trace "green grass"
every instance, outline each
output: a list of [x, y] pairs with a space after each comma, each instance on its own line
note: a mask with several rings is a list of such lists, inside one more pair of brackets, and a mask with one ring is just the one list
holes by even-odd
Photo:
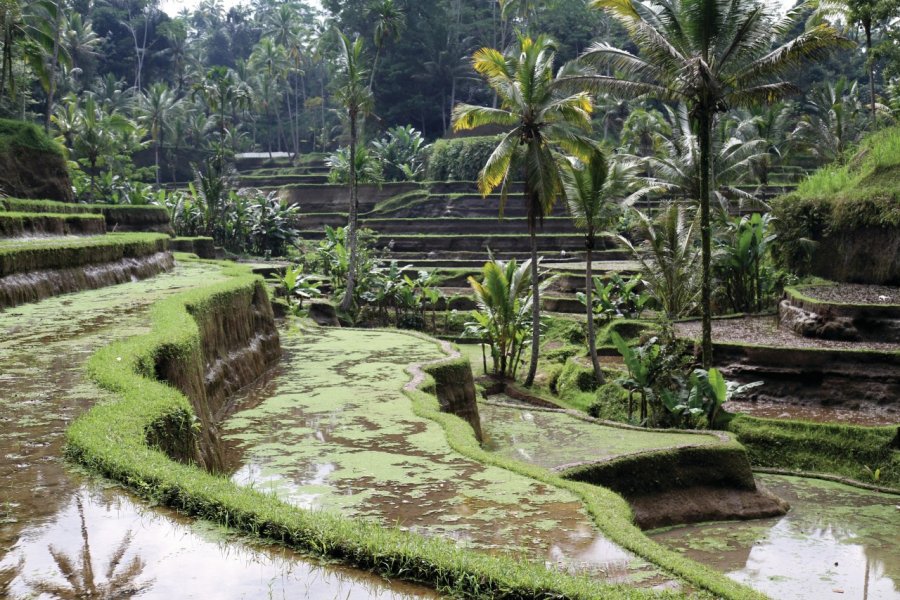
[[152, 205], [124, 205], [67, 203], [48, 200], [38, 200], [5, 198], [0, 199], [0, 203], [9, 211], [36, 213], [71, 214], [101, 214], [107, 219], [108, 223], [119, 223], [123, 225], [143, 225], [150, 224], [157, 225], [170, 223], [168, 212], [164, 207]]
[[46, 269], [55, 269], [68, 268], [111, 262], [126, 258], [134, 258], [146, 256], [166, 250], [169, 237], [163, 234], [145, 233], [127, 233], [84, 237], [75, 239], [42, 239], [25, 242], [18, 240], [0, 240], [0, 276]]
[[60, 157], [64, 157], [64, 152], [61, 146], [57, 143], [38, 125], [28, 122], [6, 119], [0, 119], [0, 152], [9, 153], [22, 148], [53, 154]]
[[[842, 165], [836, 165], [823, 168], [799, 183], [795, 193], [798, 198], [825, 198], [830, 197], [850, 199], [884, 194], [896, 199], [900, 188], [900, 127], [890, 127], [877, 132], [865, 138], [848, 161]], [[892, 218], [899, 219], [900, 207]]]
[[900, 489], [900, 452], [890, 447], [892, 441], [897, 434], [897, 427], [871, 427], [756, 418], [746, 415], [738, 415], [731, 418], [727, 427], [748, 450], [752, 463], [756, 466], [768, 467], [815, 473], [835, 474], [867, 483], [875, 483], [872, 473], [877, 469], [881, 469], [878, 484]]

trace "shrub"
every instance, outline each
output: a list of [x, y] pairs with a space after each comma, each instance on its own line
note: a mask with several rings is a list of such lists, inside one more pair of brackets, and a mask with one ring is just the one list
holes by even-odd
[[611, 382], [599, 387], [596, 391], [594, 402], [589, 406], [588, 411], [590, 416], [601, 419], [624, 422], [628, 420], [628, 393], [623, 387], [615, 383]]
[[430, 181], [475, 181], [499, 141], [499, 136], [485, 136], [462, 138], [449, 140], [445, 139], [436, 141], [431, 150], [426, 171], [426, 178]]
[[570, 393], [592, 391], [596, 390], [598, 386], [596, 378], [591, 367], [585, 366], [580, 364], [574, 360], [569, 360], [565, 364], [557, 382], [557, 390], [560, 396], [565, 396]]

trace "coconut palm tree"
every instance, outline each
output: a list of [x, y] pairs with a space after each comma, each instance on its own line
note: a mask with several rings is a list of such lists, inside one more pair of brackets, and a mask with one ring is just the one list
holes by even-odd
[[[646, 157], [645, 161], [649, 171], [660, 182], [660, 189], [684, 200], [695, 202], [700, 198], [701, 186], [699, 161], [700, 155], [699, 140], [692, 130], [688, 113], [685, 105], [680, 105], [674, 110], [667, 107], [671, 129], [671, 134], [657, 134], [656, 139], [659, 149], [657, 153]], [[711, 140], [710, 162], [712, 166], [709, 181], [710, 197], [716, 201], [712, 205], [717, 207], [719, 216], [728, 216], [730, 199], [736, 199], [741, 203], [754, 201], [753, 195], [738, 188], [734, 185], [751, 179], [754, 163], [766, 155], [768, 143], [760, 138], [743, 139], [733, 136], [730, 130]]]
[[585, 289], [585, 301], [587, 313], [588, 347], [595, 377], [599, 384], [604, 381], [597, 353], [592, 294], [593, 290], [592, 253], [595, 248], [598, 235], [602, 233], [618, 212], [619, 205], [630, 205], [650, 189], [646, 187], [639, 189], [640, 181], [637, 176], [639, 162], [616, 160], [608, 161], [601, 151], [595, 150], [587, 161], [571, 159], [563, 163], [561, 172], [563, 187], [569, 212], [578, 228], [584, 231], [586, 254]]
[[635, 258], [641, 265], [641, 273], [648, 289], [668, 319], [675, 319], [687, 316], [696, 308], [701, 292], [701, 283], [698, 279], [699, 256], [695, 249], [697, 220], [691, 208], [674, 202], [663, 207], [655, 219], [637, 210], [639, 229], [644, 242], [637, 248], [627, 238], [619, 237], [623, 244], [631, 250]]
[[160, 152], [165, 134], [169, 131], [176, 113], [180, 108], [182, 102], [170, 88], [165, 83], [157, 82], [150, 86], [149, 90], [138, 98], [141, 114], [139, 121], [147, 129], [154, 147], [154, 153], [157, 185], [161, 185]]
[[393, 0], [381, 0], [374, 5], [371, 10], [371, 17], [375, 19], [374, 40], [376, 50], [369, 81], [369, 88], [373, 87], [376, 69], [382, 48], [388, 40], [397, 38], [406, 25], [405, 14], [398, 4]]
[[842, 162], [846, 159], [846, 151], [858, 140], [864, 129], [863, 125], [865, 108], [858, 89], [858, 83], [841, 77], [836, 82], [823, 82], [810, 94], [806, 107], [806, 111], [789, 136], [789, 144], [811, 154], [820, 165]]
[[[357, 157], [358, 129], [358, 119], [370, 111], [374, 102], [371, 88], [366, 82], [366, 71], [363, 65], [364, 56], [362, 39], [358, 38], [352, 42], [345, 34], [338, 32], [339, 52], [337, 60], [338, 68], [337, 100], [346, 112], [349, 124], [350, 140], [349, 156]], [[350, 255], [346, 290], [340, 306], [342, 311], [348, 312], [353, 304], [358, 264], [358, 185], [355, 161], [350, 161], [349, 187], [350, 191], [348, 232]]]
[[652, 97], [664, 101], [679, 101], [685, 103], [698, 134], [700, 178], [700, 226], [702, 253], [702, 353], [704, 366], [708, 368], [712, 361], [711, 320], [711, 273], [710, 176], [713, 120], [716, 114], [732, 108], [773, 102], [795, 90], [795, 86], [780, 77], [789, 69], [802, 64], [804, 60], [821, 56], [831, 48], [852, 45], [828, 24], [819, 24], [773, 49], [773, 43], [787, 35], [801, 15], [802, 5], [780, 17], [777, 5], [754, 0], [591, 0], [591, 6], [604, 10], [624, 27], [639, 50], [639, 55], [601, 41], [594, 44], [580, 57], [584, 64], [611, 70], [573, 77], [572, 83], [589, 84], [598, 90], [622, 97]]
[[537, 244], [536, 232], [538, 225], [551, 210], [563, 188], [553, 150], [555, 144], [585, 159], [594, 147], [574, 129], [589, 130], [592, 105], [589, 94], [583, 91], [568, 95], [560, 89], [560, 75], [553, 72], [555, 47], [547, 37], [540, 36], [536, 38], [520, 37], [517, 46], [505, 53], [485, 47], [473, 54], [473, 65], [476, 71], [484, 76], [500, 102], [498, 109], [458, 103], [453, 112], [454, 131], [468, 130], [485, 125], [498, 125], [508, 129], [477, 177], [479, 188], [484, 197], [499, 185], [501, 189], [500, 217], [502, 217], [510, 186], [516, 178], [524, 176], [524, 194], [530, 238], [533, 297], [533, 311], [531, 361], [525, 384], [531, 386], [536, 375], [540, 335], [540, 312]]

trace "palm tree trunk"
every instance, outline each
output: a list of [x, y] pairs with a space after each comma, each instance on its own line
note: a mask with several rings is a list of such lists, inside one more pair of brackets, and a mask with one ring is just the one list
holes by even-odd
[[53, 23], [54, 29], [53, 52], [48, 77], [47, 100], [44, 127], [45, 131], [49, 131], [55, 98], [56, 88], [56, 72], [59, 64], [60, 42], [60, 21], [61, 9], [57, 6], [57, 12]]
[[343, 312], [349, 312], [352, 306], [355, 288], [358, 257], [357, 240], [358, 198], [356, 164], [355, 160], [357, 141], [357, 114], [352, 109], [349, 113], [350, 119], [350, 200], [347, 239], [350, 249], [349, 265], [347, 279], [347, 286], [340, 307]]
[[156, 175], [156, 184], [158, 188], [161, 184], [160, 157], [160, 152], [161, 138], [162, 134], [160, 131], [159, 137], [155, 140], [154, 147], [154, 152]]
[[596, 381], [600, 384], [604, 384], [604, 379], [600, 365], [596, 345], [596, 334], [592, 306], [593, 283], [592, 262], [592, 252], [594, 244], [593, 233], [588, 236], [586, 247], [586, 263], [585, 292], [587, 323], [588, 343], [590, 356], [594, 374]]
[[872, 115], [872, 122], [873, 130], [876, 125], [876, 100], [875, 93], [874, 70], [874, 63], [872, 55], [872, 47], [871, 22], [867, 21], [864, 24], [866, 40], [866, 59], [869, 83], [870, 99], [870, 103]]
[[710, 214], [710, 145], [711, 113], [706, 109], [701, 109], [699, 116], [700, 170], [701, 250], [702, 254], [701, 295], [702, 330], [702, 365], [706, 370], [712, 366], [713, 358], [711, 331], [711, 233]]
[[[538, 363], [540, 336], [540, 312], [541, 310], [539, 292], [539, 280], [538, 257], [536, 231], [533, 221], [529, 226], [531, 259], [532, 295], [532, 333], [531, 356], [529, 370], [525, 383], [526, 388], [532, 386], [536, 375]], [[528, 198], [527, 183], [526, 185], [526, 198]]]

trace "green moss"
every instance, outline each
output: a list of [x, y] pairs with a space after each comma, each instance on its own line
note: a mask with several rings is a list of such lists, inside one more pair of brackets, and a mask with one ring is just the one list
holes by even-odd
[[136, 233], [134, 234], [112, 234], [74, 239], [59, 239], [49, 238], [24, 242], [15, 240], [0, 241], [0, 276], [46, 269], [59, 269], [106, 263], [128, 258], [142, 257], [166, 250], [169, 237], [162, 234]]
[[23, 148], [54, 154], [60, 157], [64, 156], [63, 148], [57, 143], [38, 125], [28, 122], [6, 119], [0, 119], [0, 153], [10, 153]]
[[880, 469], [879, 484], [900, 489], [900, 453], [890, 447], [897, 433], [897, 427], [870, 427], [755, 418], [745, 415], [738, 415], [730, 419], [727, 426], [747, 448], [753, 465], [819, 473], [837, 474], [861, 481], [872, 482], [872, 471]]

